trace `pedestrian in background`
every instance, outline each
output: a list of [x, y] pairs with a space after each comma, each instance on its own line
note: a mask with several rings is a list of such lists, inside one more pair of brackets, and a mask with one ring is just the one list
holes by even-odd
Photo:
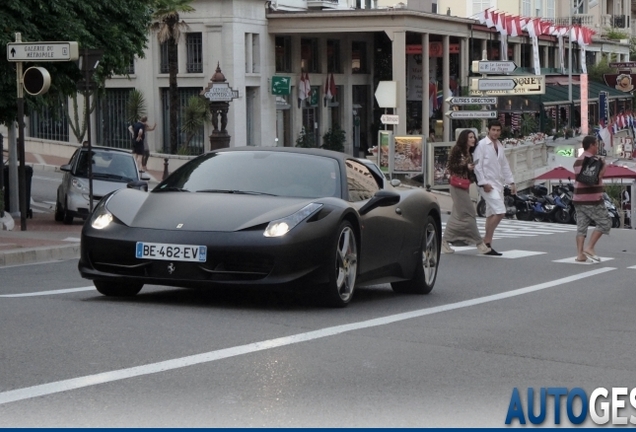
[[473, 158], [478, 161], [474, 171], [477, 179], [480, 194], [486, 202], [486, 212], [485, 235], [483, 239], [487, 247], [492, 248], [486, 255], [501, 256], [492, 246], [492, 241], [495, 230], [505, 215], [506, 211], [504, 200], [504, 185], [509, 184], [513, 195], [517, 193], [512, 172], [505, 156], [504, 147], [499, 140], [502, 129], [502, 125], [497, 119], [489, 123], [487, 136], [480, 141], [473, 154]]
[[148, 120], [147, 116], [143, 116], [140, 120], [132, 126], [133, 148], [133, 153], [138, 166], [142, 172], [148, 171], [146, 166], [149, 156], [149, 148], [146, 137], [146, 133], [155, 130], [156, 126], [156, 122], [151, 128], [148, 124]]
[[[480, 253], [488, 253], [491, 249], [486, 246], [479, 232], [476, 221], [476, 211], [469, 193], [469, 189], [454, 186], [450, 184], [450, 192], [453, 202], [451, 215], [446, 225], [442, 240], [442, 252], [449, 254], [454, 252], [449, 243], [461, 241], [468, 244], [475, 244]], [[473, 131], [467, 129], [462, 131], [450, 152], [447, 168], [451, 175], [470, 180], [471, 183], [476, 181], [473, 159], [471, 152], [475, 146], [477, 139]]]
[[[573, 197], [572, 201], [576, 211], [577, 219], [577, 230], [576, 239], [577, 253], [576, 262], [586, 262], [588, 258], [597, 262], [601, 261], [595, 251], [595, 245], [603, 234], [609, 235], [611, 227], [611, 221], [604, 203], [603, 195], [604, 191], [603, 178], [607, 165], [598, 157], [599, 145], [595, 136], [586, 136], [582, 142], [584, 152], [576, 159], [573, 166], [576, 177], [582, 170], [585, 158], [594, 158], [602, 161], [602, 167], [599, 172], [598, 183], [589, 185], [575, 180]], [[593, 220], [596, 226], [592, 233], [586, 247], [585, 243], [588, 228]]]

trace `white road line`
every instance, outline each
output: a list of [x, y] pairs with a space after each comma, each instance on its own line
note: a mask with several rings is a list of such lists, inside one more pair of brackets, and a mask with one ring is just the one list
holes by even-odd
[[51, 295], [64, 294], [84, 291], [95, 290], [95, 286], [86, 286], [88, 287], [75, 288], [55, 290], [44, 291], [28, 293], [12, 294], [6, 294], [0, 295], [0, 298], [11, 298], [30, 297]]
[[134, 367], [101, 373], [8, 391], [0, 393], [0, 405], [4, 404], [62, 392], [135, 377], [172, 370], [275, 348], [323, 338], [357, 330], [386, 325], [401, 321], [505, 299], [546, 289], [611, 271], [617, 268], [603, 267], [598, 269], [567, 277], [511, 291], [445, 305], [387, 316], [354, 323], [335, 326], [313, 331], [243, 345]]

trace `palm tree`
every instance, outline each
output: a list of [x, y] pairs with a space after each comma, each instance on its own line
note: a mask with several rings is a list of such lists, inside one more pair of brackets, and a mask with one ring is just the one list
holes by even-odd
[[142, 92], [138, 90], [133, 89], [130, 94], [126, 106], [126, 120], [129, 125], [133, 124], [138, 121], [141, 117], [145, 116], [147, 111], [145, 98]]
[[187, 28], [187, 24], [180, 20], [180, 13], [187, 12], [191, 12], [195, 10], [190, 4], [193, 0], [156, 0], [154, 5], [155, 9], [153, 16], [154, 22], [151, 27], [153, 31], [157, 31], [157, 37], [160, 44], [166, 43], [168, 47], [169, 80], [170, 130], [170, 152], [176, 155], [178, 144], [178, 129], [177, 119], [179, 108], [179, 102], [177, 81], [178, 65], [177, 60], [177, 46], [180, 39], [182, 29]]
[[182, 145], [181, 152], [188, 154], [188, 148], [191, 141], [197, 133], [201, 131], [204, 124], [209, 122], [208, 107], [207, 100], [201, 96], [193, 96], [189, 98], [184, 110], [181, 131], [185, 133], [186, 137], [186, 141]]

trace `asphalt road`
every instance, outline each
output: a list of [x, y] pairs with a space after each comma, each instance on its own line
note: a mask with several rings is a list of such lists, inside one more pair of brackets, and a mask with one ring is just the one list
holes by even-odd
[[[594, 388], [620, 386], [631, 389], [636, 372], [634, 319], [636, 240], [633, 230], [613, 230], [610, 238], [602, 238], [597, 249], [604, 262], [590, 265], [575, 264], [573, 226], [505, 222], [493, 244], [505, 258], [479, 257], [473, 248], [442, 256], [437, 285], [429, 296], [396, 295], [387, 284], [357, 289], [353, 303], [343, 310], [326, 309], [316, 305], [311, 298], [252, 291], [190, 290], [148, 286], [135, 298], [125, 300], [102, 297], [77, 275], [76, 261], [0, 268], [0, 347], [0, 427], [165, 427], [366, 427], [503, 426], [514, 387], [525, 397], [528, 387], [582, 387], [589, 396]], [[554, 405], [549, 399], [545, 425], [554, 425]], [[628, 403], [619, 415], [636, 415]], [[561, 422], [569, 424], [562, 401]]]

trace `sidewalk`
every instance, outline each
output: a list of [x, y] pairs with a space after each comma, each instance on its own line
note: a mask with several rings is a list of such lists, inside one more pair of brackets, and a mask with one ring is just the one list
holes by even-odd
[[[0, 230], [0, 267], [33, 263], [79, 258], [80, 250], [80, 235], [83, 224], [83, 220], [76, 218], [70, 226], [54, 220], [53, 211], [49, 212], [33, 212], [33, 218], [26, 219], [26, 231], [22, 231], [20, 217], [13, 217], [13, 227], [12, 231]], [[25, 153], [25, 163], [33, 168], [35, 176], [38, 171], [58, 171], [61, 165], [68, 163], [68, 159], [57, 156]], [[156, 171], [148, 171], [152, 182], [156, 183], [161, 180], [163, 173]], [[5, 218], [11, 217], [6, 211]]]
[[[53, 211], [49, 212], [34, 212], [32, 219], [26, 219], [26, 231], [21, 231], [21, 221], [19, 217], [13, 217], [13, 231], [0, 230], [0, 267], [79, 258], [81, 230], [84, 222], [80, 219], [75, 218], [73, 224], [69, 225], [54, 221]], [[55, 156], [26, 153], [25, 163], [34, 168], [34, 176], [39, 171], [59, 171], [60, 166], [67, 163], [69, 159]], [[432, 191], [439, 203], [443, 214], [449, 214], [452, 207], [452, 199], [447, 192]], [[153, 182], [161, 181], [162, 172], [154, 171], [149, 171]]]

